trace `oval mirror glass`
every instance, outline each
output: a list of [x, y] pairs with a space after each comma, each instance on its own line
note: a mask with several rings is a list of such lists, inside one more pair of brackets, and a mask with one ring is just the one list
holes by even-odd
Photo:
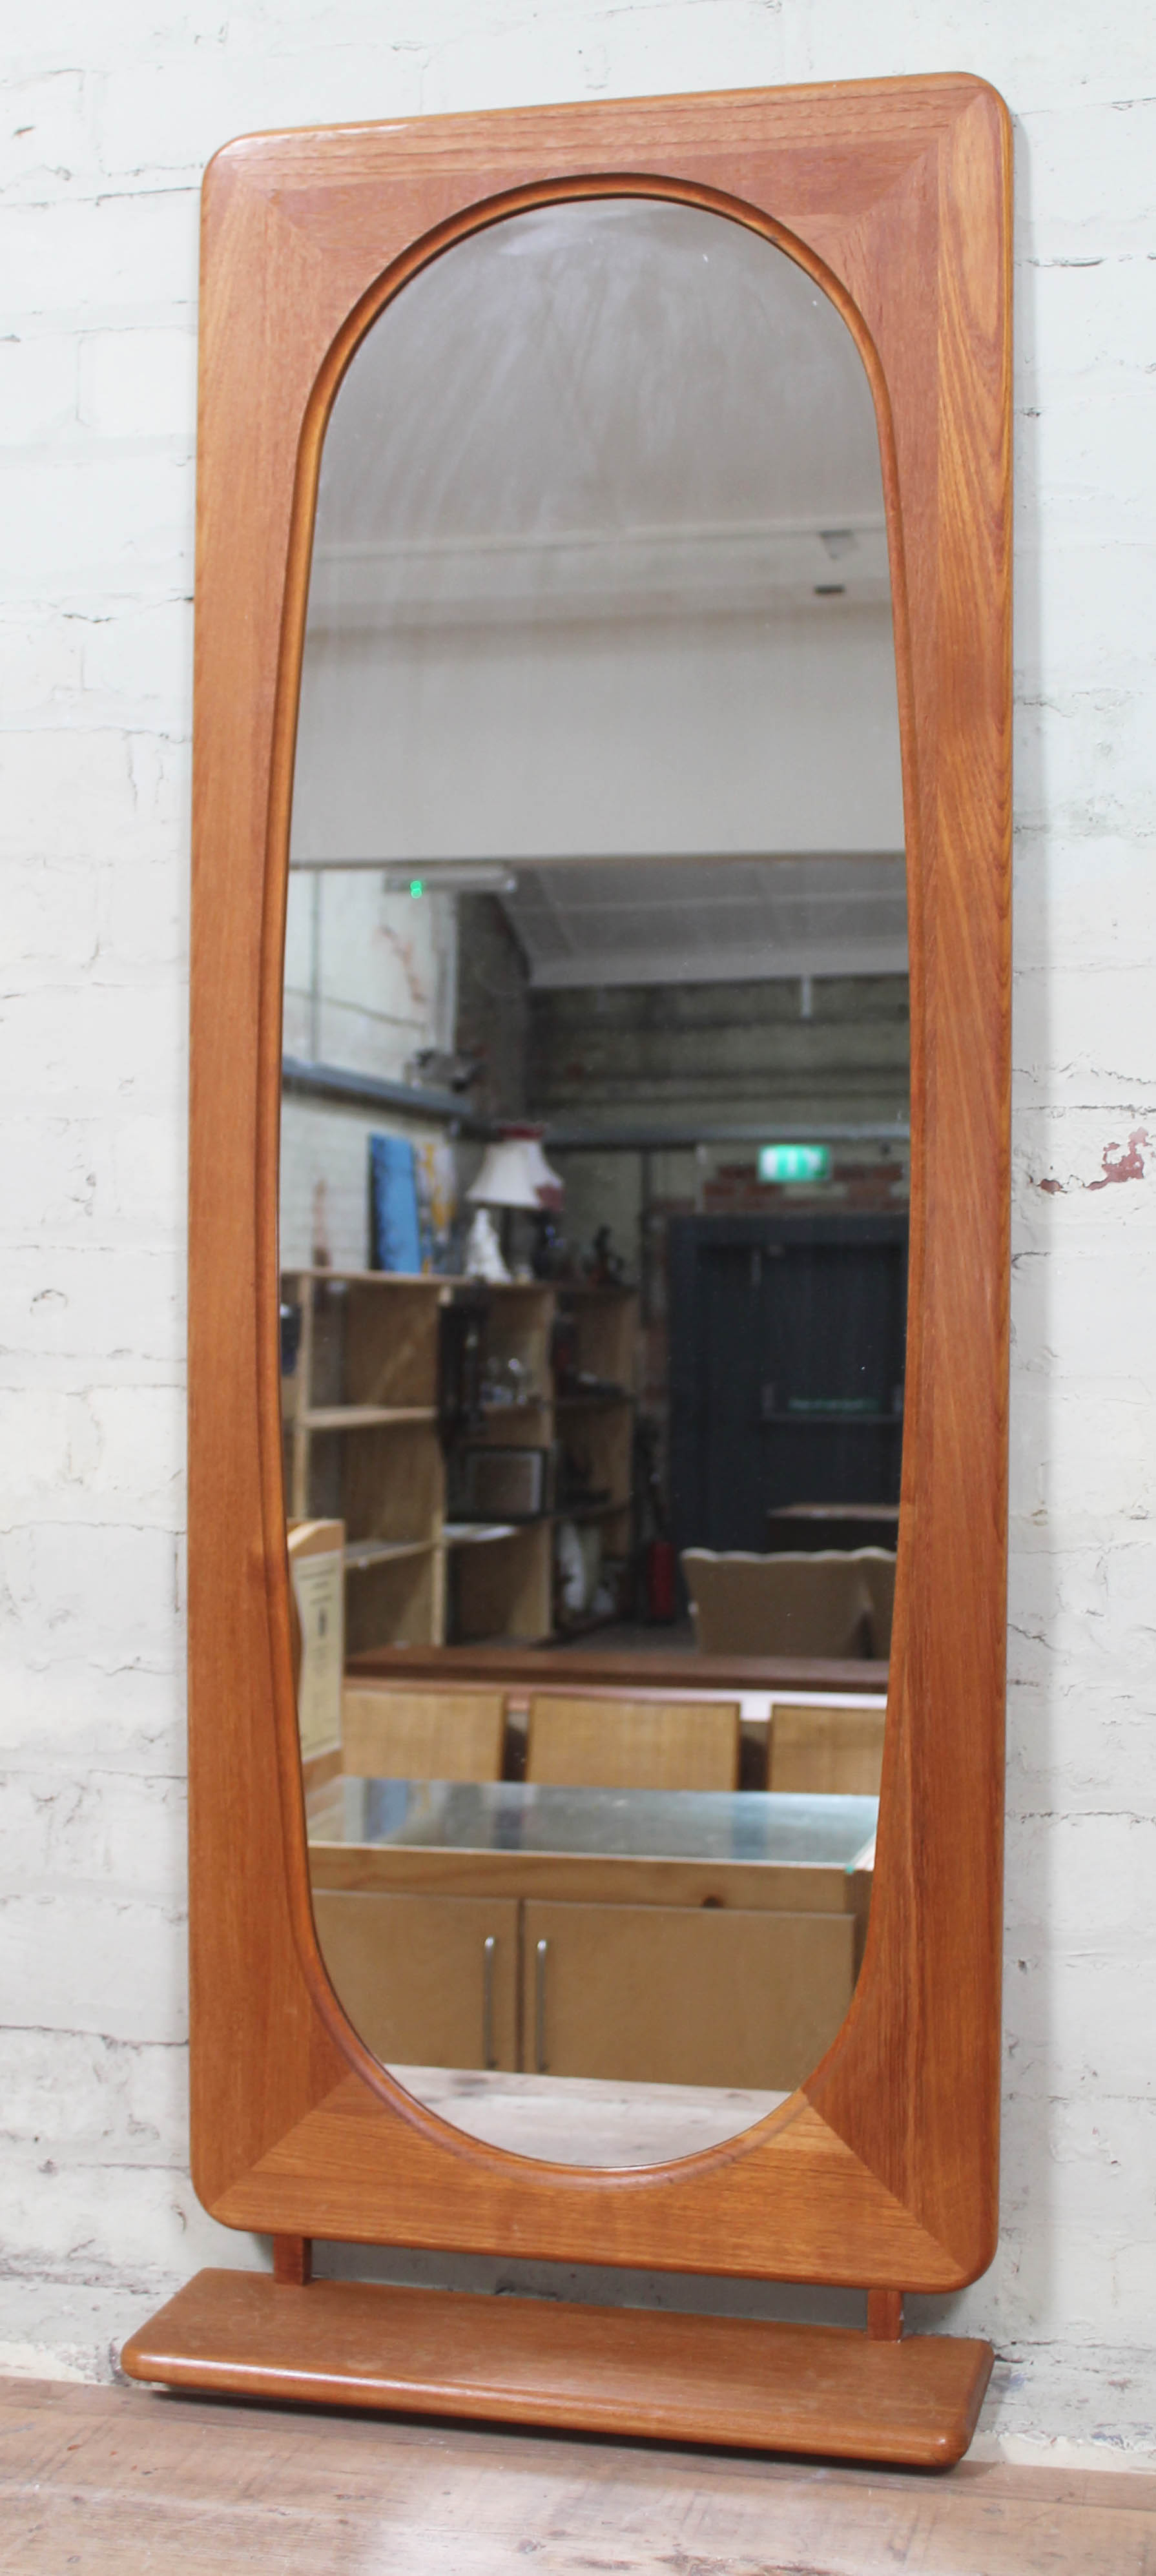
[[289, 879], [280, 1193], [286, 1504], [299, 1652], [298, 1701], [316, 1934], [334, 1988], [369, 2049], [444, 2118], [516, 2152], [576, 2163], [635, 2166], [699, 2150], [759, 2120], [814, 2068], [849, 2008], [870, 1904], [898, 1521], [906, 1318], [909, 1065], [905, 872], [895, 665], [878, 433], [865, 367], [843, 317], [799, 264], [742, 223], [674, 201], [615, 197], [551, 204], [489, 225], [440, 254], [381, 311], [347, 368], [324, 440], [304, 650]]

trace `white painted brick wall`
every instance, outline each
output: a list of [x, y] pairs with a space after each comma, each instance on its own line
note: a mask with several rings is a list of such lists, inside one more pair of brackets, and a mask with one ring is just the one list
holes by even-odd
[[[106, 2373], [112, 2342], [211, 2250], [214, 2260], [253, 2259], [199, 2213], [186, 2175], [180, 1538], [185, 951], [197, 186], [210, 151], [234, 132], [260, 127], [588, 96], [972, 68], [1003, 89], [1017, 121], [1018, 619], [1015, 1274], [1005, 2230], [994, 2271], [951, 2309], [1003, 2355], [985, 2438], [1132, 2460], [1150, 2450], [1156, 2312], [1156, 50], [1149, 0], [68, 0], [9, 14], [0, 254], [0, 2365]], [[1142, 1177], [1105, 1180], [1139, 1129]]]

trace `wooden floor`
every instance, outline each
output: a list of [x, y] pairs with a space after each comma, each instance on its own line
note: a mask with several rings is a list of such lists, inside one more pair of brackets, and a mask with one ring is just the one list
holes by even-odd
[[0, 2380], [0, 2572], [8, 2576], [214, 2576], [336, 2576], [511, 2576], [523, 2568], [551, 2576], [878, 2576], [1122, 2576], [1156, 2576], [1156, 2476], [967, 2465], [943, 2477], [808, 2466], [704, 2452], [192, 2401], [132, 2390]]

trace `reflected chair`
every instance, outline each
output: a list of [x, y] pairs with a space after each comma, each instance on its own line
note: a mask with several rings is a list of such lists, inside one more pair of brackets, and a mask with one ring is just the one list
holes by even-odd
[[502, 1778], [505, 1731], [505, 1698], [501, 1690], [415, 1689], [400, 1684], [345, 1686], [342, 1695], [343, 1767], [347, 1774], [369, 1778], [486, 1783]]
[[872, 1648], [872, 1596], [867, 1575], [851, 1551], [781, 1552], [771, 1556], [690, 1548], [682, 1552], [681, 1562], [695, 1620], [698, 1647], [705, 1652], [855, 1660], [870, 1656]]
[[739, 1779], [740, 1713], [738, 1702], [606, 1698], [544, 1692], [533, 1695], [530, 1703], [526, 1763], [526, 1780], [542, 1785], [689, 1790], [735, 1790]]
[[866, 1546], [853, 1551], [854, 1560], [862, 1569], [871, 1598], [871, 1620], [872, 1652], [875, 1660], [889, 1661], [895, 1590], [897, 1558], [896, 1551], [876, 1546]]
[[776, 1793], [879, 1795], [886, 1711], [853, 1702], [805, 1706], [771, 1703], [768, 1788]]

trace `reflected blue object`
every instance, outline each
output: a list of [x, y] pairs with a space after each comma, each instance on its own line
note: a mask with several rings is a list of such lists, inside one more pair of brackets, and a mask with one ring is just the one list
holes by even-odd
[[371, 1225], [372, 1229], [371, 1267], [394, 1273], [417, 1274], [422, 1267], [418, 1197], [413, 1144], [409, 1139], [387, 1134], [369, 1135]]
[[410, 1812], [414, 1784], [406, 1781], [386, 1779], [373, 1779], [347, 1784], [364, 1792], [363, 1806], [365, 1831], [361, 1838], [368, 1842], [383, 1843], [408, 1839], [405, 1829]]

